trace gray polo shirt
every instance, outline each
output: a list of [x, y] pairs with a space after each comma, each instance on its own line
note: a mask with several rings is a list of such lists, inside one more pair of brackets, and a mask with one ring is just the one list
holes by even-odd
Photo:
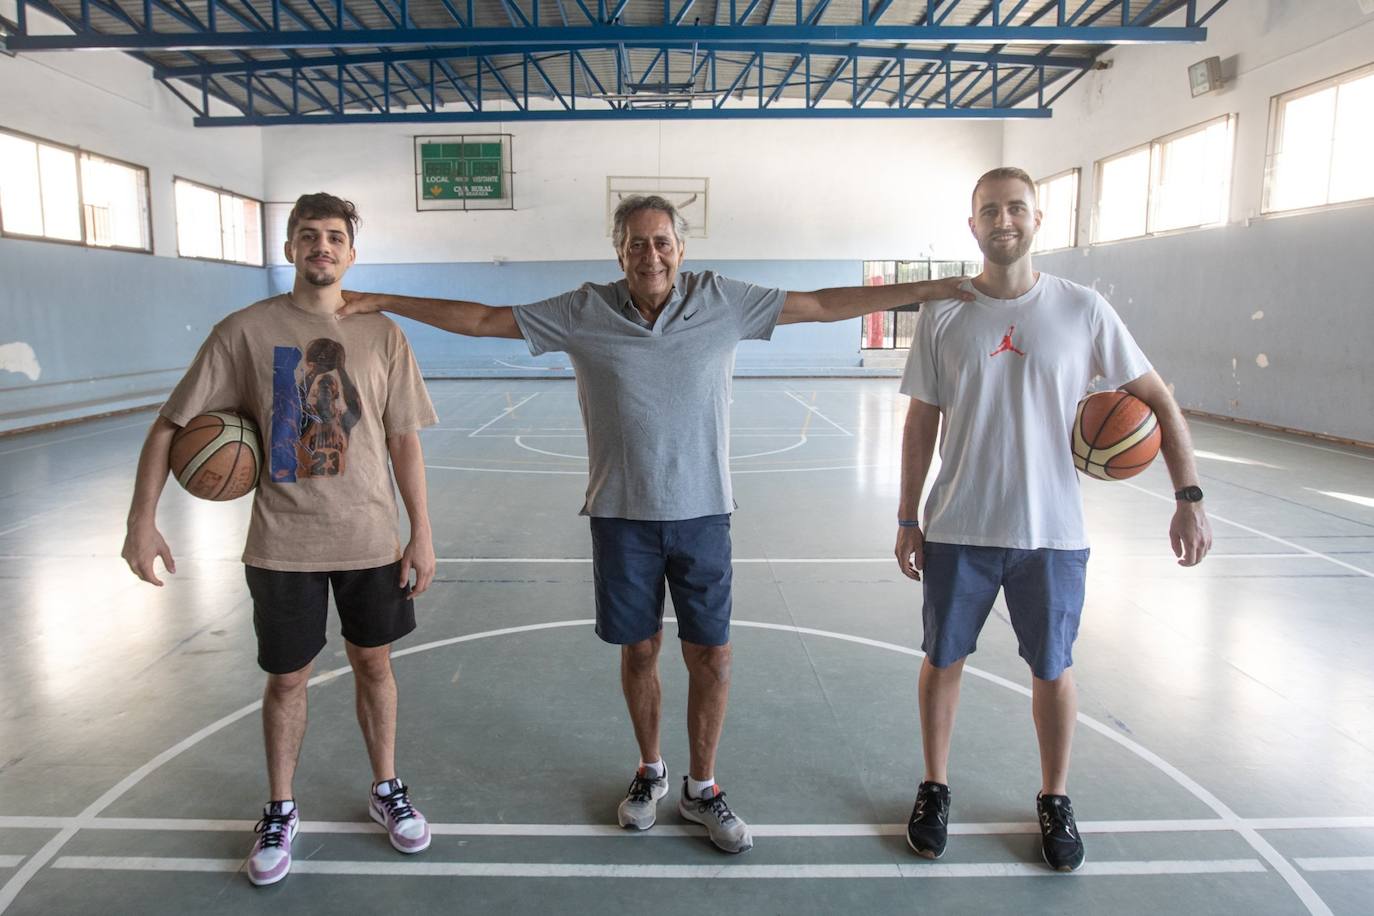
[[515, 317], [533, 355], [556, 350], [568, 353], [574, 367], [588, 447], [589, 481], [583, 515], [648, 520], [677, 520], [733, 512], [729, 467], [729, 407], [736, 346], [741, 339], [769, 339], [779, 317], [787, 292], [729, 279], [710, 272], [679, 274], [672, 297], [651, 327], [632, 305], [625, 279], [611, 284], [586, 284], [574, 291], [514, 309]]

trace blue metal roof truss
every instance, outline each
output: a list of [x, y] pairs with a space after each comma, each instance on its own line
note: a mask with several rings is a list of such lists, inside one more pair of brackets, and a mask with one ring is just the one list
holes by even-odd
[[[1204, 24], [1226, 0], [17, 0], [17, 22], [4, 43], [15, 53], [94, 49], [125, 50], [152, 66], [154, 75], [194, 111], [197, 126], [411, 122], [513, 122], [530, 120], [796, 118], [1048, 118], [1052, 103], [1116, 43], [1199, 42], [1207, 35]], [[52, 35], [29, 29], [35, 12], [59, 19], [73, 34]]]

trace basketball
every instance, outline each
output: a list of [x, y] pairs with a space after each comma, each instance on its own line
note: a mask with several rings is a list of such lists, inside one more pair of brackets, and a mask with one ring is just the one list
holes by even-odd
[[218, 501], [236, 499], [250, 492], [257, 484], [262, 452], [257, 426], [247, 418], [231, 412], [212, 411], [193, 418], [173, 436], [169, 454], [170, 469], [180, 485], [192, 495], [204, 499]]
[[1072, 450], [1075, 465], [1079, 471], [1100, 480], [1120, 480], [1132, 477], [1147, 468], [1158, 453], [1161, 441], [1161, 432], [1156, 416], [1147, 404], [1125, 391], [1118, 390], [1093, 393], [1079, 402], [1073, 427]]

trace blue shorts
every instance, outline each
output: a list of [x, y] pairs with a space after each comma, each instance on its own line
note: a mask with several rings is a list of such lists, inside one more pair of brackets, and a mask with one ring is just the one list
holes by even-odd
[[665, 582], [672, 595], [680, 640], [706, 646], [721, 646], [729, 643], [729, 624], [732, 606], [730, 515], [715, 515], [676, 521], [650, 521], [596, 517], [590, 518], [597, 615], [596, 634], [605, 642], [622, 645], [642, 642], [661, 631], [664, 613]]
[[1076, 638], [1084, 600], [1086, 567], [1090, 550], [1020, 549], [925, 542], [924, 549], [923, 649], [932, 665], [941, 669], [975, 652], [978, 637], [1000, 589], [1004, 590], [1021, 657], [1029, 664], [1036, 678], [1055, 681], [1072, 663], [1072, 647]]

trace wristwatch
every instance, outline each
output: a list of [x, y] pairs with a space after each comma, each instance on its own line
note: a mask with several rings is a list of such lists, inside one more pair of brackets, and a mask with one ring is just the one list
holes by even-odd
[[1204, 495], [1202, 490], [1199, 486], [1191, 485], [1175, 491], [1175, 498], [1177, 501], [1194, 502], [1198, 502], [1202, 501]]

